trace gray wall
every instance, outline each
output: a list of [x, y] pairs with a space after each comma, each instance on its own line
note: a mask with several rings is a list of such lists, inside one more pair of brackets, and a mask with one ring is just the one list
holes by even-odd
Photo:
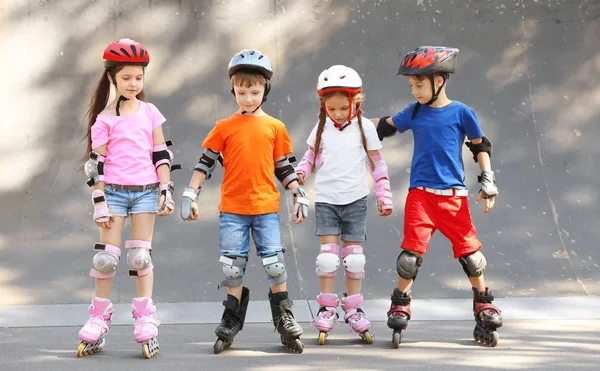
[[[236, 109], [225, 70], [230, 57], [242, 48], [257, 48], [268, 55], [274, 66], [273, 89], [264, 110], [285, 122], [300, 156], [319, 109], [314, 90], [318, 73], [332, 64], [349, 64], [362, 75], [367, 99], [365, 105], [367, 118], [396, 112], [412, 100], [406, 78], [394, 76], [401, 55], [420, 45], [447, 45], [461, 49], [457, 72], [449, 81], [449, 96], [475, 108], [485, 133], [494, 143], [493, 165], [501, 192], [494, 211], [483, 216], [481, 205], [472, 204], [472, 212], [488, 261], [487, 280], [498, 296], [550, 296], [597, 295], [600, 291], [598, 194], [595, 167], [598, 156], [600, 105], [600, 1], [340, 1], [261, 0], [247, 1], [159, 1], [155, 0], [37, 1], [0, 0], [0, 68], [3, 88], [0, 94], [0, 202], [4, 211], [0, 217], [0, 305], [88, 302], [93, 293], [93, 280], [87, 276], [98, 232], [91, 218], [90, 192], [82, 173], [76, 173], [83, 152], [84, 116], [91, 92], [102, 71], [102, 51], [112, 41], [127, 36], [143, 43], [152, 55], [145, 84], [148, 97], [167, 116], [164, 133], [176, 143], [175, 155], [185, 170], [173, 173], [177, 204], [201, 150], [201, 142], [216, 120], [228, 115]], [[218, 247], [218, 200], [223, 169], [218, 169], [213, 179], [207, 182], [201, 197], [201, 221], [183, 224], [175, 215], [157, 220], [153, 245], [156, 278], [155, 297], [157, 301], [220, 301], [224, 293], [215, 288], [221, 278]], [[379, 218], [373, 206], [369, 211], [367, 279], [363, 291], [367, 298], [387, 298], [395, 285], [395, 262], [402, 236], [403, 209], [412, 149], [411, 133], [385, 140], [383, 153], [390, 167], [395, 206], [393, 217]], [[314, 234], [314, 217], [301, 226], [289, 225], [290, 199], [282, 200], [282, 234], [287, 247], [291, 297], [314, 298], [319, 292], [313, 264], [320, 244]], [[468, 282], [459, 264], [453, 260], [449, 242], [437, 234], [413, 289], [414, 297], [452, 298], [470, 296]], [[245, 280], [257, 299], [265, 299], [268, 285], [258, 259], [253, 256]], [[135, 294], [134, 283], [126, 274], [126, 264], [121, 264], [112, 299], [125, 303]], [[468, 185], [475, 194], [478, 167], [469, 159], [466, 164]], [[343, 292], [343, 274], [339, 274], [338, 292]]]

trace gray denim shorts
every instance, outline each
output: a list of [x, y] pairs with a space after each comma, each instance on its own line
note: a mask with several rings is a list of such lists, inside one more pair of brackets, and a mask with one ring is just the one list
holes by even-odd
[[341, 235], [341, 241], [362, 242], [366, 241], [367, 198], [366, 196], [346, 205], [336, 205], [320, 202], [315, 202], [316, 232], [316, 236]]

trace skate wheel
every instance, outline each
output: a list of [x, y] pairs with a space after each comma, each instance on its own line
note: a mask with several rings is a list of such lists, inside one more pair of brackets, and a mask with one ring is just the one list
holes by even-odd
[[76, 356], [79, 357], [80, 357], [86, 354], [84, 354], [84, 349], [85, 349], [87, 344], [85, 342], [81, 342], [77, 348], [76, 352]]
[[323, 345], [325, 344], [325, 340], [327, 336], [327, 333], [325, 332], [320, 332], [319, 334], [318, 341], [318, 345]]
[[149, 348], [147, 343], [142, 345], [142, 351], [145, 358], [149, 359], [153, 356], [150, 353]]
[[491, 334], [492, 336], [492, 340], [490, 344], [488, 344], [492, 347], [496, 347], [499, 341], [499, 334], [495, 331], [494, 330]]
[[303, 353], [304, 345], [301, 339], [299, 338], [298, 338], [294, 340], [294, 350], [298, 353]]
[[372, 344], [373, 342], [373, 337], [370, 332], [370, 331], [366, 330], [362, 335], [364, 336], [364, 340], [365, 340], [367, 344]]
[[401, 344], [401, 339], [402, 337], [401, 332], [394, 332], [392, 341], [393, 343], [393, 347], [394, 349], [398, 349], [400, 344]]
[[214, 352], [214, 354], [218, 354], [224, 350], [224, 342], [220, 339], [218, 339], [215, 343], [213, 348]]

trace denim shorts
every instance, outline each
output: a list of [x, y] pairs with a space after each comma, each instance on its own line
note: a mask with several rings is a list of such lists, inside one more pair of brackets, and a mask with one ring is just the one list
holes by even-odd
[[219, 218], [219, 247], [222, 254], [227, 256], [244, 257], [248, 257], [250, 246], [250, 231], [257, 250], [257, 255], [262, 256], [267, 256], [276, 254], [285, 250], [281, 240], [280, 227], [280, 222], [278, 213], [272, 213], [257, 215], [241, 215], [221, 212]]
[[316, 236], [340, 236], [343, 241], [362, 242], [366, 241], [367, 198], [366, 196], [346, 205], [337, 205], [320, 202], [315, 202], [316, 231]]
[[141, 191], [129, 191], [115, 188], [108, 184], [105, 187], [105, 194], [110, 211], [115, 216], [127, 217], [131, 214], [142, 213], [157, 213], [158, 209], [159, 193], [159, 189], [158, 188]]

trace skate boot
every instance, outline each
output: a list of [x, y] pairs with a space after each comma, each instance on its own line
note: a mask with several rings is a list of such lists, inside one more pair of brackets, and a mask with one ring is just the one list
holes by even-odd
[[373, 344], [373, 336], [371, 333], [371, 322], [360, 307], [361, 303], [364, 301], [364, 297], [360, 294], [348, 296], [345, 293], [344, 296], [341, 300], [342, 307], [345, 312], [344, 318], [345, 322], [349, 324], [350, 329], [358, 333], [361, 338], [368, 344]]
[[402, 331], [407, 328], [411, 315], [410, 305], [411, 301], [410, 291], [406, 293], [400, 291], [399, 289], [395, 288], [391, 297], [391, 307], [387, 314], [388, 316], [387, 326], [393, 330], [393, 336], [392, 340], [394, 349], [398, 348], [402, 340]]
[[243, 286], [241, 300], [241, 304], [234, 295], [228, 295], [226, 300], [222, 302], [225, 308], [222, 317], [221, 322], [216, 328], [215, 333], [218, 338], [214, 345], [214, 353], [217, 354], [229, 348], [238, 332], [242, 330], [249, 302], [249, 289]]
[[496, 307], [492, 302], [494, 299], [492, 292], [486, 287], [486, 292], [479, 292], [476, 288], [472, 288], [474, 294], [473, 297], [473, 306], [476, 325], [473, 334], [475, 341], [494, 347], [498, 344], [499, 336], [496, 329], [502, 326], [501, 310]]
[[339, 315], [337, 309], [339, 304], [338, 295], [331, 293], [322, 293], [317, 296], [316, 300], [320, 306], [319, 312], [310, 325], [315, 327], [319, 330], [318, 345], [325, 345], [325, 340], [328, 335], [328, 332], [333, 329], [334, 322], [338, 322]]
[[79, 337], [81, 341], [76, 351], [76, 355], [79, 357], [92, 354], [102, 350], [105, 345], [105, 340], [104, 338], [110, 327], [112, 316], [114, 312], [112, 304], [109, 299], [94, 297], [88, 311], [91, 316], [79, 332]]
[[134, 338], [136, 342], [142, 344], [142, 351], [145, 358], [149, 359], [159, 353], [159, 344], [157, 339], [158, 333], [158, 327], [161, 323], [155, 317], [156, 308], [153, 304], [152, 299], [145, 297], [140, 297], [132, 299], [132, 304], [133, 310], [132, 314], [135, 321], [133, 328], [134, 332]]
[[291, 300], [288, 297], [288, 292], [285, 291], [273, 294], [269, 290], [269, 298], [274, 325], [276, 330], [279, 332], [282, 344], [289, 348], [291, 350], [298, 353], [303, 353], [304, 345], [300, 337], [303, 333], [303, 330], [295, 320], [291, 308], [293, 304]]

